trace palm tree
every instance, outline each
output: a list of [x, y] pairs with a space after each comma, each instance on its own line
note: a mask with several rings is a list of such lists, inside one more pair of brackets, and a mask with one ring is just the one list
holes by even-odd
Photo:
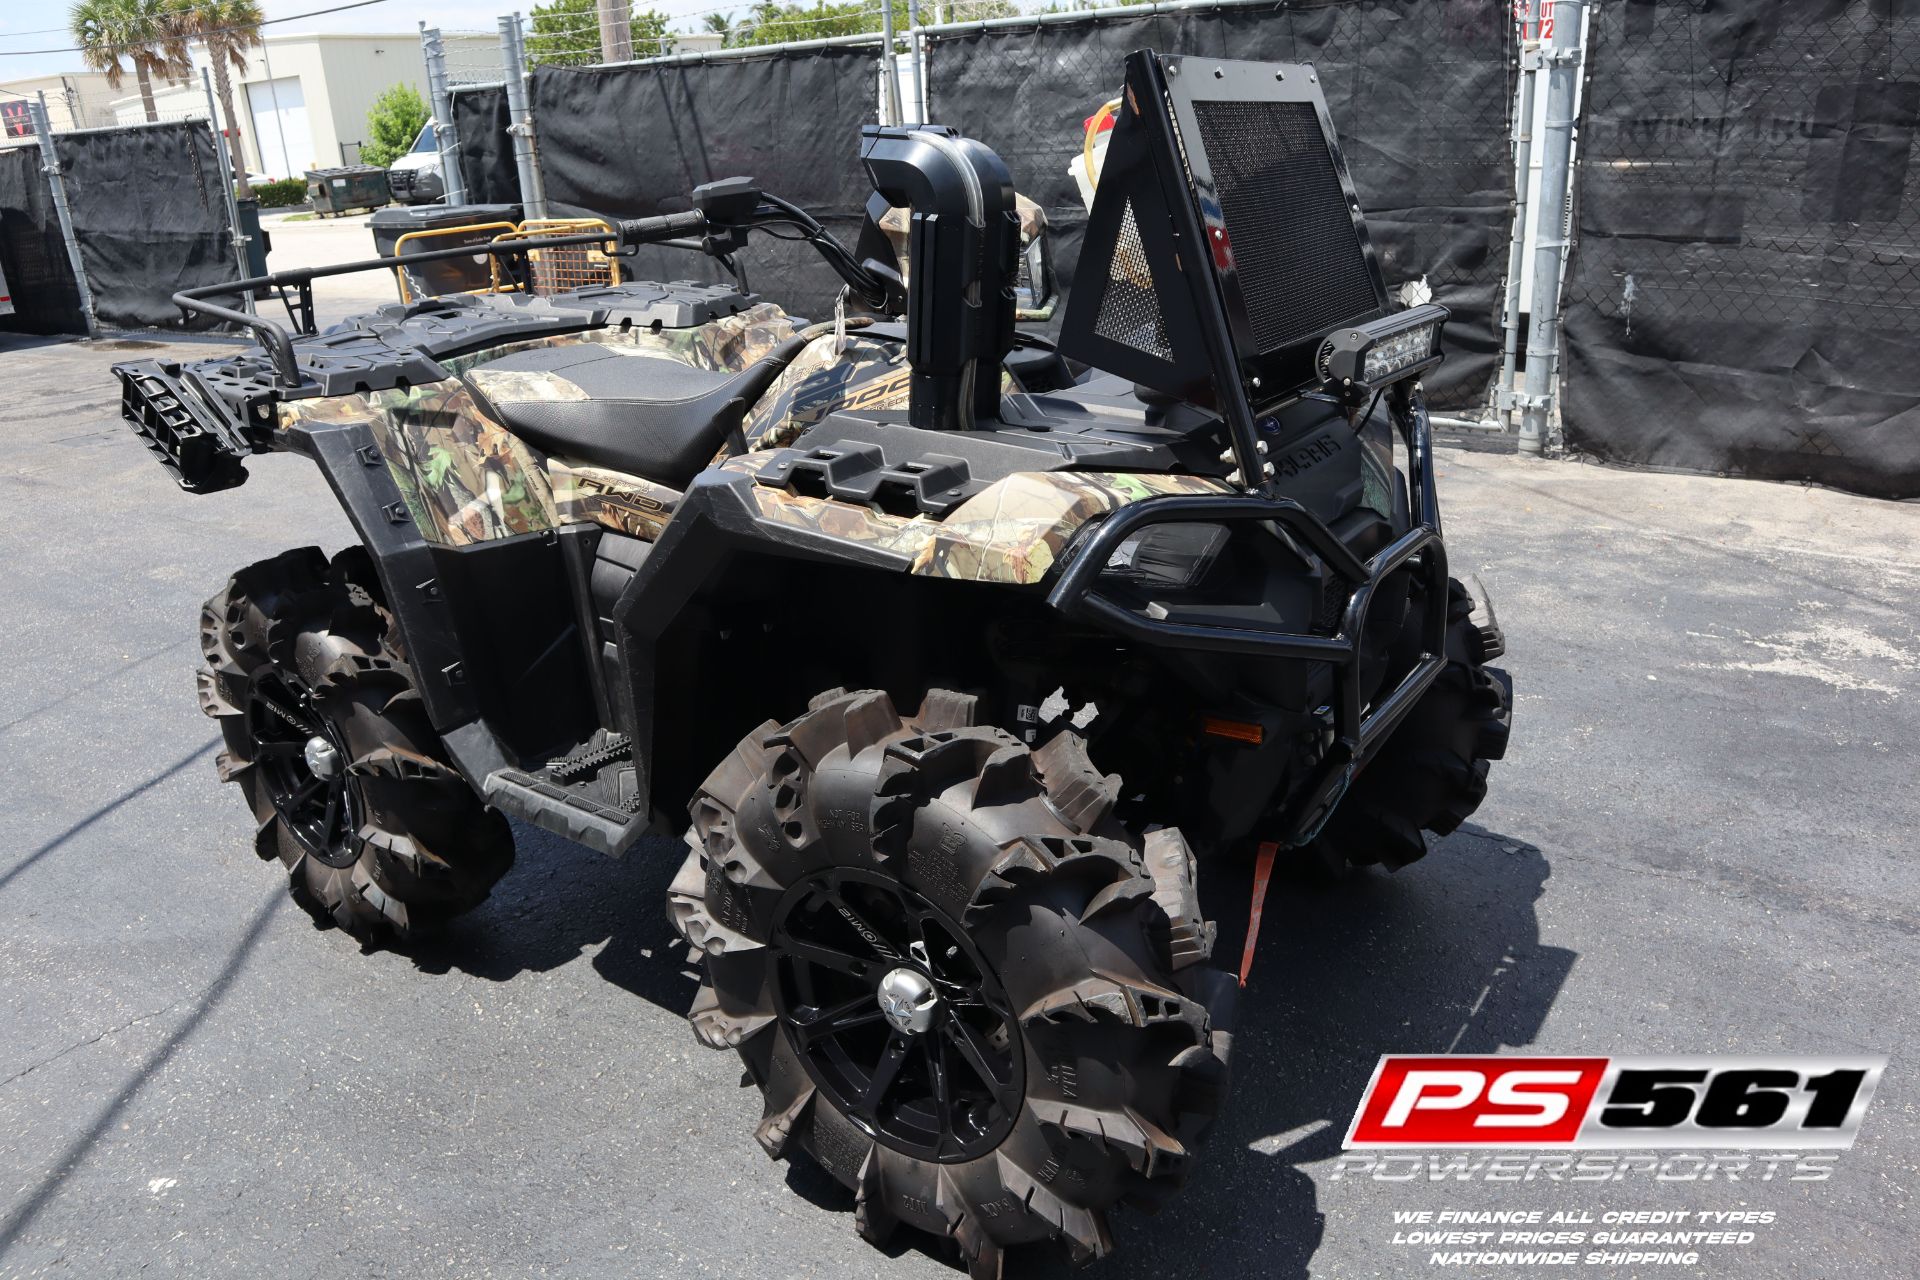
[[[245, 71], [248, 51], [261, 46], [260, 24], [265, 19], [260, 5], [253, 0], [169, 0], [172, 6], [169, 24], [170, 37], [185, 62], [185, 46], [192, 41], [204, 42], [216, 92], [226, 116], [226, 131], [236, 149], [240, 136], [228, 68]], [[243, 164], [236, 164], [236, 195], [243, 200], [253, 195]]]
[[178, 79], [191, 70], [170, 38], [169, 25], [175, 0], [81, 0], [70, 12], [70, 27], [88, 66], [104, 73], [109, 87], [120, 88], [124, 71], [120, 60], [123, 55], [131, 62], [136, 74], [147, 122], [159, 121], [151, 80], [156, 73], [164, 79]]
[[724, 13], [707, 13], [704, 18], [703, 25], [706, 31], [722, 35], [722, 47], [726, 47], [730, 42], [729, 38], [731, 31], [731, 15]]

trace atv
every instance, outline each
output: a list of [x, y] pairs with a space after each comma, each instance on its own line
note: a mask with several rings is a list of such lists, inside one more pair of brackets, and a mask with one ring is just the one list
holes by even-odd
[[[1475, 810], [1507, 741], [1511, 693], [1491, 612], [1448, 575], [1420, 374], [1440, 361], [1444, 306], [1392, 310], [1312, 68], [1167, 56], [1133, 53], [1056, 347], [1015, 328], [1020, 224], [1008, 168], [986, 147], [938, 126], [867, 127], [860, 154], [875, 190], [857, 252], [796, 206], [737, 178], [697, 189], [689, 211], [619, 223], [621, 244], [678, 243], [727, 264], [759, 230], [808, 240], [845, 281], [852, 313], [809, 324], [727, 283], [673, 282], [423, 300], [313, 332], [312, 278], [393, 265], [384, 259], [186, 292], [179, 304], [251, 328], [259, 347], [190, 364], [121, 364], [125, 419], [189, 492], [241, 484], [251, 454], [291, 450], [319, 465], [361, 539], [330, 559], [311, 546], [241, 569], [201, 613], [200, 704], [225, 733], [219, 768], [251, 804], [260, 857], [284, 864], [297, 898], [354, 935], [401, 938], [476, 906], [510, 866], [513, 818], [619, 856], [650, 832], [684, 833], [688, 850], [665, 905], [703, 975], [689, 1017], [701, 1042], [737, 1052], [765, 1099], [757, 1140], [776, 1159], [801, 1150], [857, 1194], [856, 1226], [875, 1241], [902, 1225], [954, 1240], [975, 1275], [996, 1275], [1008, 1247], [1054, 1239], [1083, 1261], [1109, 1252], [1108, 1210], [1158, 1205], [1183, 1179], [1225, 1095], [1234, 977], [1217, 965], [1196, 882], [1198, 860], [1254, 849], [1321, 870], [1410, 863]], [[211, 299], [274, 288], [296, 300], [297, 333]], [[495, 246], [502, 256], [603, 240], [585, 233]], [[911, 277], [880, 222], [905, 207]]]

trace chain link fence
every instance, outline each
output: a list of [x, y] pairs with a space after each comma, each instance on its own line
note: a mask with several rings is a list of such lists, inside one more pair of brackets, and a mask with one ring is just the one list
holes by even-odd
[[1920, 186], [1909, 175], [1920, 102], [1920, 9], [1879, 0], [1833, 0], [1797, 5], [1726, 0], [1713, 4], [1608, 0], [1594, 9], [1576, 197], [1577, 242], [1566, 287], [1566, 436], [1569, 447], [1608, 460], [1780, 479], [1806, 479], [1888, 496], [1920, 495], [1920, 365]]
[[457, 30], [448, 28], [440, 31], [444, 61], [449, 87], [455, 89], [465, 86], [500, 85], [506, 76], [506, 64], [500, 47], [498, 30], [463, 29]]

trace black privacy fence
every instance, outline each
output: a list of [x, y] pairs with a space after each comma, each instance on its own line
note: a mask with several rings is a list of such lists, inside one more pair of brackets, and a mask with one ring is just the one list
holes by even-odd
[[1568, 446], [1604, 460], [1825, 484], [1884, 497], [1920, 497], [1920, 178], [1911, 161], [1920, 105], [1920, 6], [1876, 0], [1716, 0], [1711, 4], [1609, 0], [1595, 7], [1574, 193], [1577, 235], [1565, 289], [1565, 427]]
[[[869, 187], [858, 159], [861, 126], [878, 120], [877, 46], [853, 46], [696, 62], [585, 68], [539, 67], [530, 77], [531, 108], [539, 138], [539, 164], [548, 202], [623, 218], [686, 211], [694, 185], [742, 174], [803, 207], [849, 244], [857, 233]], [[796, 314], [818, 317], [830, 314], [841, 283], [812, 248], [760, 235], [744, 257], [750, 285]], [[700, 254], [666, 248], [642, 249], [631, 269], [642, 278], [710, 279], [717, 267]], [[463, 168], [463, 175], [492, 172], [499, 162], [490, 157]], [[504, 158], [509, 182], [512, 176], [511, 153]]]
[[[120, 329], [212, 327], [204, 316], [189, 325], [169, 300], [176, 291], [237, 278], [213, 137], [204, 121], [187, 121], [59, 134], [54, 139], [77, 243], [100, 325]], [[0, 326], [41, 334], [86, 332], [78, 287], [61, 231], [38, 146], [0, 150], [0, 258], [18, 310]]]
[[1083, 149], [1085, 120], [1118, 91], [1123, 56], [1139, 47], [1191, 55], [1313, 63], [1357, 189], [1390, 292], [1422, 281], [1455, 315], [1447, 330], [1449, 358], [1427, 381], [1430, 398], [1440, 407], [1475, 408], [1484, 403], [1500, 349], [1499, 313], [1512, 223], [1509, 142], [1514, 53], [1508, 7], [1500, 0], [1384, 0], [1378, 3], [1297, 3], [1198, 10], [964, 31], [929, 41], [930, 114], [993, 147], [1009, 165], [1018, 188], [1048, 211], [1061, 281], [1070, 288], [1086, 214], [1068, 165]]
[[[1124, 55], [1135, 48], [1316, 63], [1361, 194], [1390, 288], [1421, 281], [1454, 310], [1449, 361], [1429, 385], [1440, 405], [1475, 406], [1484, 401], [1499, 347], [1498, 316], [1510, 225], [1511, 24], [1502, 0], [1382, 0], [1377, 2], [1243, 6], [934, 34], [927, 46], [930, 115], [990, 144], [1009, 164], [1019, 189], [1048, 211], [1060, 283], [1069, 289], [1086, 214], [1067, 166], [1082, 150], [1085, 120], [1117, 89]], [[854, 232], [869, 188], [857, 162], [858, 127], [877, 119], [877, 47], [857, 46], [772, 53], [763, 57], [582, 69], [539, 67], [530, 81], [540, 165], [549, 201], [632, 217], [682, 209], [692, 184], [742, 173], [802, 204], [836, 231]], [[761, 244], [748, 258], [753, 287], [799, 311], [818, 315], [831, 306], [839, 281], [802, 246]], [[501, 109], [498, 90], [455, 94], [465, 177], [490, 200], [515, 191], [511, 158], [484, 120]], [[682, 276], [705, 270], [685, 255], [662, 254], [657, 269]], [[471, 116], [487, 137], [470, 139], [464, 123]]]

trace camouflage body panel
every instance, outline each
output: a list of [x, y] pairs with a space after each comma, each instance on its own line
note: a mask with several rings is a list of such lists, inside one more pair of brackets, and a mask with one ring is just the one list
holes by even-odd
[[585, 335], [589, 340], [647, 355], [672, 359], [696, 368], [717, 372], [740, 372], [761, 360], [782, 342], [799, 332], [800, 325], [775, 304], [762, 302], [733, 315], [693, 328], [683, 329], [607, 328]]
[[458, 378], [406, 388], [288, 402], [278, 406], [281, 430], [308, 423], [316, 426], [366, 422], [414, 521], [425, 540], [447, 546], [459, 546], [554, 528], [558, 521], [546, 475], [534, 453], [480, 408], [471, 392]]
[[[485, 411], [458, 375], [471, 374], [480, 389], [562, 399], [585, 399], [585, 392], [555, 375], [491, 373], [480, 367], [511, 352], [592, 342], [629, 354], [669, 358], [697, 368], [729, 373], [748, 367], [800, 329], [796, 322], [769, 302], [694, 328], [669, 330], [607, 328], [493, 347], [438, 361], [452, 378], [407, 389], [282, 403], [279, 425], [367, 423], [416, 524], [428, 541], [453, 547], [552, 528], [562, 521], [542, 458]], [[582, 480], [571, 490], [576, 516], [621, 528], [640, 519], [626, 510], [627, 498], [589, 498]], [[645, 480], [604, 472], [624, 485], [660, 488]]]
[[585, 401], [591, 398], [588, 392], [559, 373], [541, 370], [495, 370], [484, 366], [468, 370], [464, 380], [496, 404], [536, 401]]
[[[751, 498], [764, 518], [840, 540], [912, 557], [909, 572], [918, 576], [1027, 586], [1042, 581], [1075, 533], [1089, 521], [1141, 499], [1167, 494], [1207, 494], [1232, 492], [1223, 480], [1188, 475], [1087, 472], [1030, 472], [1011, 475], [969, 499], [941, 521], [922, 515], [902, 517], [843, 502], [806, 497], [756, 482]], [[723, 463], [723, 468], [754, 476], [772, 454], [746, 454]]]
[[775, 379], [743, 419], [742, 432], [749, 451], [782, 447], [833, 411], [844, 409], [904, 409], [908, 406], [911, 371], [906, 362], [904, 343], [879, 341], [850, 333], [841, 346], [830, 331], [812, 340]]
[[554, 458], [547, 461], [547, 473], [559, 519], [566, 523], [594, 523], [647, 542], [656, 540], [670, 520], [683, 493], [668, 486], [639, 477], [580, 462]]
[[[814, 338], [776, 378], [743, 419], [742, 432], [748, 451], [784, 448], [805, 430], [835, 411], [907, 410], [910, 402], [911, 373], [904, 343], [849, 334], [842, 344], [837, 344], [829, 325], [821, 325], [822, 335]], [[1002, 372], [1002, 393], [1018, 390], [1010, 373]]]
[[778, 344], [799, 331], [799, 324], [775, 304], [764, 302], [700, 326], [683, 329], [664, 329], [608, 327], [491, 347], [437, 361], [448, 373], [458, 376], [506, 355], [528, 350], [595, 343], [641, 354], [672, 359], [689, 366], [719, 372], [737, 372], [760, 360]]
[[[679, 330], [623, 329], [610, 328], [520, 345], [510, 350], [538, 349], [590, 343], [606, 347], [616, 355], [665, 359], [711, 372], [736, 373], [765, 358], [775, 347], [799, 330], [792, 320], [769, 303], [698, 327]], [[591, 398], [587, 392], [558, 373], [527, 370], [495, 370], [488, 365], [510, 351], [507, 347], [484, 351], [485, 360], [455, 359], [463, 377], [485, 396], [510, 401], [544, 400], [577, 401]]]

